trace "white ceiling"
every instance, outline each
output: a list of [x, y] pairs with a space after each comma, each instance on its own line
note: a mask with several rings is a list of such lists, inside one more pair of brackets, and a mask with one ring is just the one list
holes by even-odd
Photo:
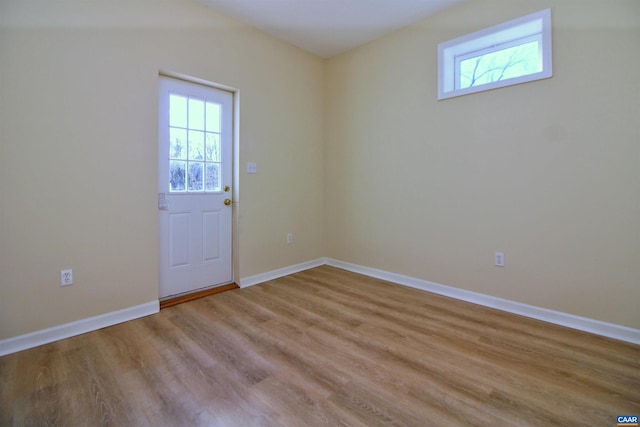
[[251, 25], [265, 32], [324, 58], [328, 58], [369, 42], [467, 0], [196, 0], [224, 14]]

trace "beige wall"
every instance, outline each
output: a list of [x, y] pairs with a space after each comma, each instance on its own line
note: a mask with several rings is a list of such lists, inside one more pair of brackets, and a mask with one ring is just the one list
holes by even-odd
[[[327, 61], [326, 131], [328, 257], [525, 303], [640, 329], [640, 86], [638, 75], [640, 68], [640, 1], [588, 1], [481, 0], [464, 4], [364, 47]], [[547, 7], [552, 7], [554, 76], [550, 79], [442, 101], [436, 101], [436, 51], [437, 43]], [[506, 267], [493, 267], [493, 252], [504, 251]]]
[[[167, 70], [238, 88], [241, 102], [239, 160], [258, 162], [258, 175], [240, 174], [240, 203], [236, 205], [238, 232], [236, 236], [236, 279], [295, 264], [323, 256], [323, 60], [224, 17], [196, 3], [184, 0], [164, 1], [141, 0], [80, 2], [74, 1], [1, 1], [0, 6], [0, 266], [0, 335], [2, 339], [156, 300], [158, 295], [157, 230], [157, 91], [159, 70]], [[58, 285], [60, 268], [74, 268], [74, 286], [62, 288]], [[295, 245], [286, 246], [285, 237], [288, 231], [295, 232]]]
[[[0, 339], [152, 301], [157, 298], [157, 216], [156, 205], [157, 75], [161, 69], [240, 88], [239, 195], [236, 211], [236, 279], [325, 256], [521, 302], [640, 329], [637, 303], [640, 299], [640, 84], [636, 76], [640, 61], [635, 53], [640, 42], [640, 1], [535, 0], [472, 1], [332, 60], [323, 61], [187, 0], [122, 0], [79, 2], [71, 0], [0, 0]], [[436, 43], [546, 7], [553, 8], [554, 75], [552, 79], [436, 102]], [[76, 284], [63, 289], [58, 284], [58, 271], [73, 267]], [[506, 252], [506, 268], [492, 267], [494, 251]], [[244, 174], [246, 161], [258, 162], [258, 175]], [[287, 246], [285, 233], [295, 232], [295, 244]]]

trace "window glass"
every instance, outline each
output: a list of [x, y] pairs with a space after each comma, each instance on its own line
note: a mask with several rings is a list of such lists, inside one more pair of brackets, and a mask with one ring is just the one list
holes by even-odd
[[221, 192], [220, 178], [222, 157], [220, 143], [222, 105], [178, 94], [170, 94], [169, 119], [169, 152], [170, 192]]
[[542, 60], [539, 47], [539, 43], [537, 40], [506, 48], [492, 51], [465, 59], [459, 60], [459, 88], [462, 89], [469, 87], [476, 86], [536, 73], [542, 71]]

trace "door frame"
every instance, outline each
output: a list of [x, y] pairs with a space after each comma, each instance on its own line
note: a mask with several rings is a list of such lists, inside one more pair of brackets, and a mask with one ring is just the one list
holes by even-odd
[[[171, 78], [194, 84], [200, 85], [229, 92], [232, 96], [232, 158], [231, 162], [232, 172], [232, 184], [231, 188], [232, 210], [231, 226], [232, 242], [231, 254], [232, 272], [232, 281], [237, 285], [239, 281], [239, 234], [238, 229], [239, 225], [240, 193], [240, 162], [239, 155], [240, 151], [239, 147], [240, 89], [231, 86], [164, 69], [159, 69], [158, 78]], [[159, 276], [161, 266], [159, 265], [160, 253], [160, 236], [159, 217], [156, 210], [156, 243], [158, 254], [156, 258], [158, 261], [157, 271]], [[158, 151], [158, 135], [155, 140], [155, 159], [159, 158]], [[156, 179], [159, 179], [158, 161], [156, 160]], [[159, 300], [167, 300], [177, 297], [173, 295]], [[158, 275], [158, 282], [157, 287], [159, 296], [160, 286], [160, 280]], [[156, 122], [155, 128], [157, 133], [160, 125]], [[205, 289], [215, 289], [217, 286], [213, 286]], [[156, 102], [157, 107], [159, 104], [159, 98]], [[191, 293], [192, 292], [188, 292], [182, 295]]]

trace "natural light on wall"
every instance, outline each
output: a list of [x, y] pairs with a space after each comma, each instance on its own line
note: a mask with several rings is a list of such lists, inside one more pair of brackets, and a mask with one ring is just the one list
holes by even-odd
[[552, 77], [551, 26], [551, 17], [550, 8], [525, 16], [442, 43], [438, 44], [438, 99], [443, 99]]

